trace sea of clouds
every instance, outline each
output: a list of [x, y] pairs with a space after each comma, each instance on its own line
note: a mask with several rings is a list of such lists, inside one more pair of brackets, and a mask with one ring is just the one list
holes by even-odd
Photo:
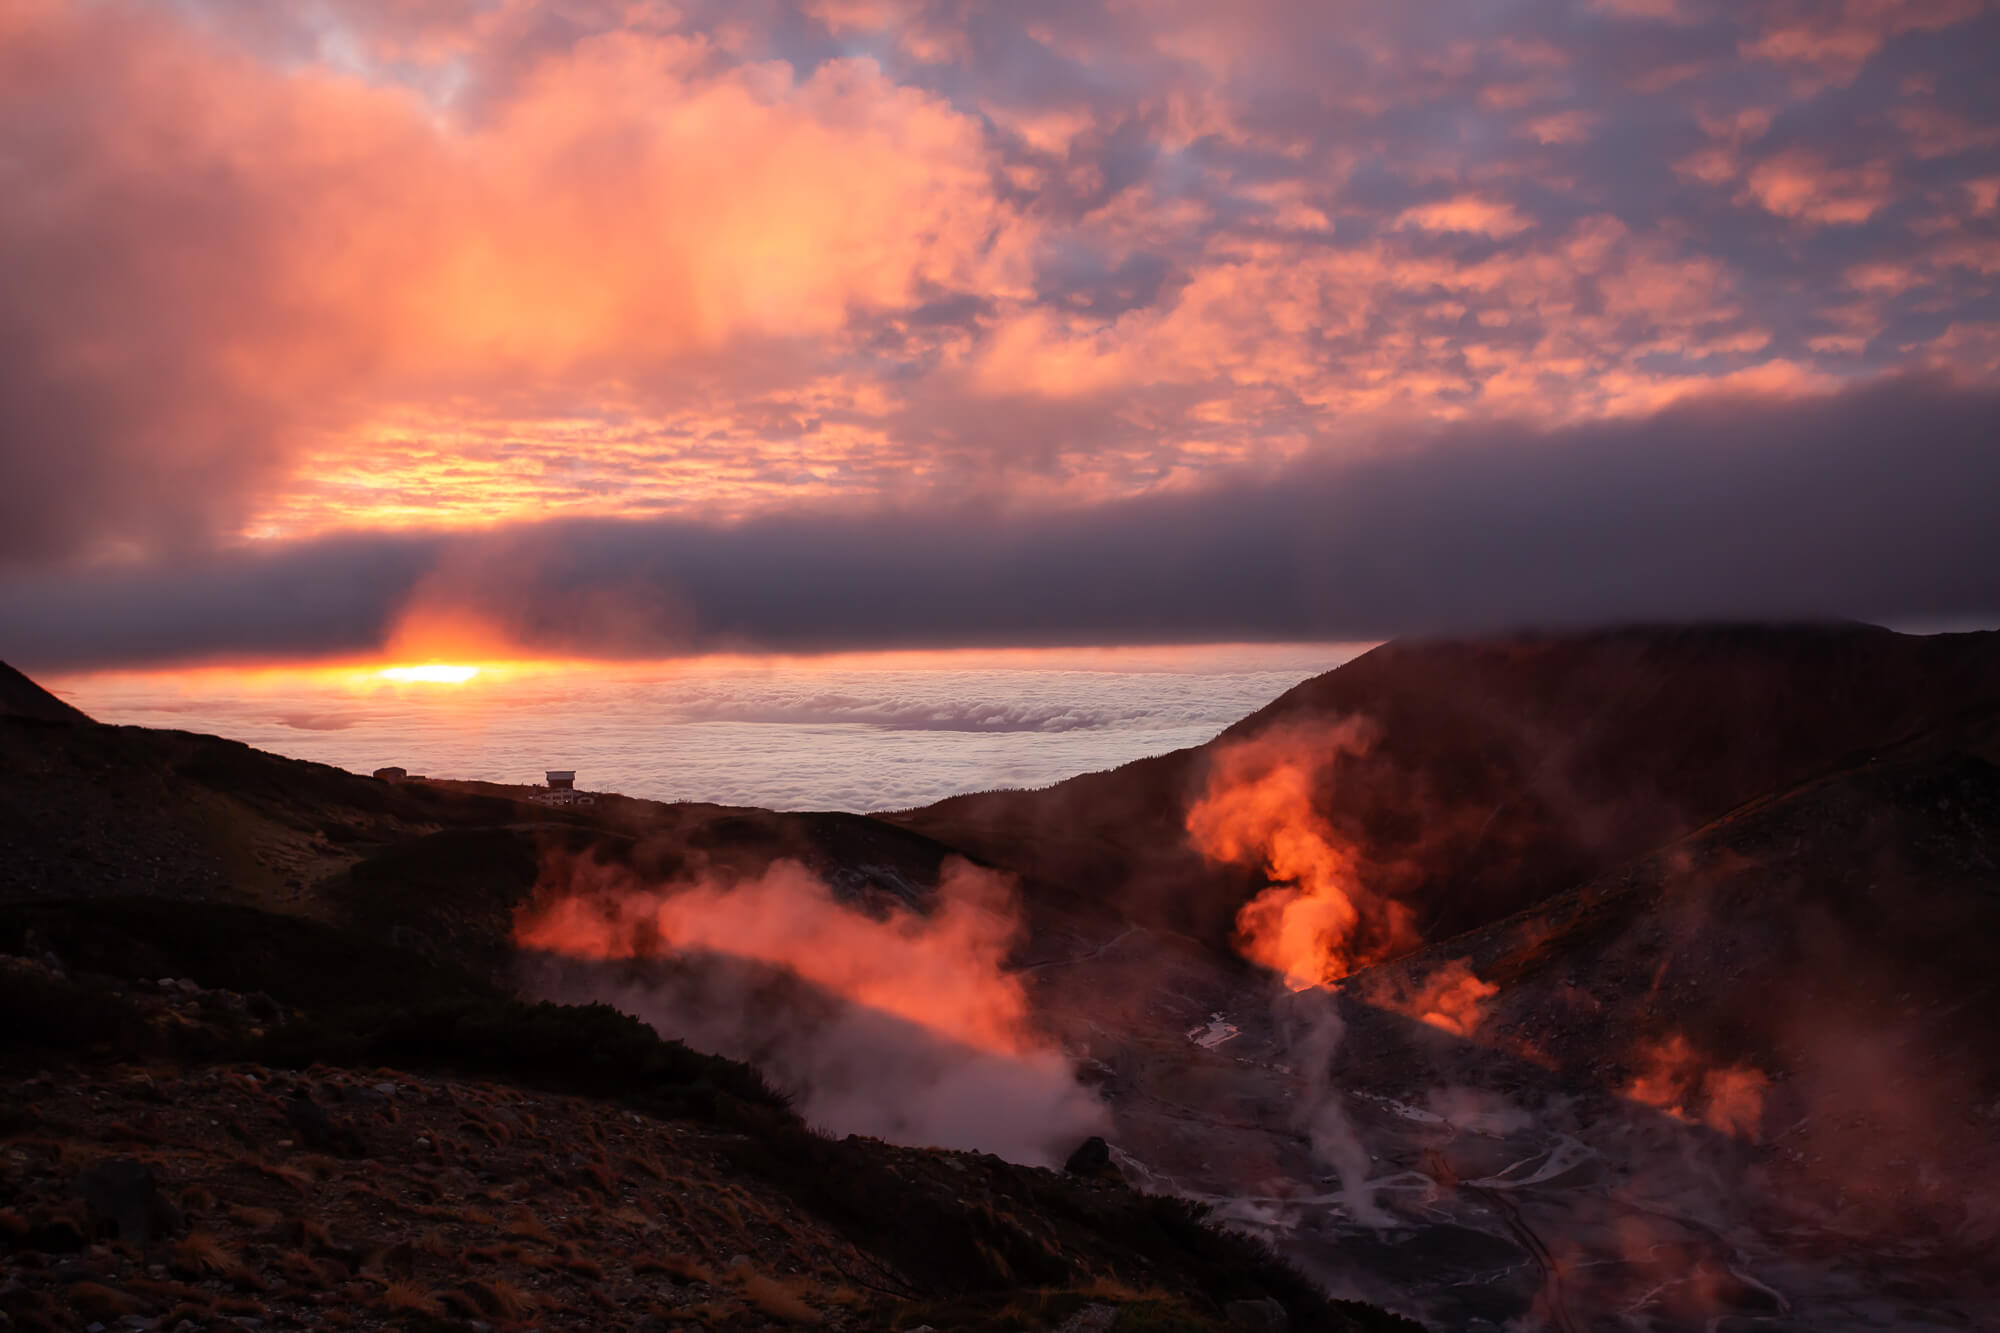
[[644, 797], [801, 809], [880, 810], [913, 807], [969, 790], [1036, 786], [1204, 741], [1298, 682], [1350, 659], [1363, 645], [1321, 644], [1179, 648], [741, 659], [518, 668], [457, 686], [396, 683], [364, 671], [288, 670], [97, 673], [52, 679], [55, 691], [102, 721], [214, 733], [276, 752], [363, 772], [392, 763], [429, 776], [527, 783], [550, 767], [575, 768], [582, 787]]

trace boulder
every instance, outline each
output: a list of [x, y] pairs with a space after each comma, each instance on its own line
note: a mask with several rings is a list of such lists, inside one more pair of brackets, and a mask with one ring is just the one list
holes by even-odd
[[1093, 1178], [1120, 1179], [1112, 1160], [1108, 1143], [1101, 1136], [1091, 1136], [1078, 1146], [1065, 1162], [1064, 1169], [1068, 1174]]
[[323, 1108], [313, 1101], [308, 1090], [299, 1087], [284, 1104], [285, 1117], [303, 1143], [311, 1150], [353, 1157], [363, 1155], [365, 1147], [355, 1129], [344, 1120], [336, 1120]]
[[92, 1236], [145, 1245], [180, 1231], [186, 1222], [181, 1210], [160, 1190], [157, 1177], [150, 1167], [127, 1157], [102, 1162], [84, 1173], [77, 1182], [77, 1193], [87, 1207]]

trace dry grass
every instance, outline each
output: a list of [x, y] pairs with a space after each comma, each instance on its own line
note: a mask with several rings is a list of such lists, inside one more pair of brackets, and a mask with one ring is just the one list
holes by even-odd
[[626, 1203], [604, 1215], [608, 1220], [645, 1231], [656, 1230], [656, 1225], [651, 1217], [632, 1205]]
[[512, 1283], [503, 1280], [475, 1281], [464, 1283], [460, 1290], [488, 1317], [517, 1322], [523, 1321], [540, 1309], [541, 1300], [532, 1293]]
[[815, 1325], [821, 1323], [821, 1314], [803, 1300], [792, 1286], [761, 1274], [751, 1273], [742, 1280], [741, 1289], [746, 1300], [764, 1314], [787, 1323], [803, 1325]]
[[725, 1300], [714, 1300], [687, 1307], [679, 1312], [681, 1318], [692, 1322], [699, 1328], [725, 1327], [745, 1309], [739, 1302]]
[[108, 1322], [135, 1314], [140, 1303], [128, 1293], [96, 1282], [85, 1281], [71, 1284], [67, 1290], [66, 1299], [77, 1313], [91, 1320]]
[[540, 1241], [552, 1245], [558, 1241], [555, 1234], [533, 1211], [519, 1207], [510, 1217], [502, 1229], [502, 1234], [510, 1238]]
[[664, 1273], [685, 1282], [711, 1284], [715, 1281], [714, 1273], [707, 1265], [692, 1257], [679, 1254], [670, 1253], [639, 1258], [631, 1266], [634, 1273]]
[[262, 1232], [275, 1230], [283, 1224], [286, 1215], [276, 1210], [248, 1205], [233, 1205], [226, 1214], [229, 1220], [250, 1229]]
[[433, 1292], [413, 1281], [398, 1280], [388, 1283], [377, 1303], [380, 1308], [403, 1313], [442, 1317], [445, 1309]]
[[461, 1133], [478, 1135], [484, 1138], [490, 1146], [498, 1147], [503, 1146], [508, 1140], [508, 1136], [502, 1127], [492, 1125], [480, 1120], [466, 1119], [456, 1127]]
[[[212, 1294], [201, 1289], [167, 1279], [134, 1276], [124, 1283], [129, 1290], [151, 1298], [153, 1304], [177, 1303], [199, 1307], [206, 1314], [212, 1304]], [[163, 1322], [163, 1327], [172, 1328], [172, 1321]]]
[[323, 1154], [312, 1154], [295, 1158], [295, 1165], [316, 1181], [323, 1181], [335, 1178], [344, 1173], [344, 1165], [339, 1159]]
[[769, 1317], [791, 1324], [815, 1325], [823, 1321], [820, 1313], [802, 1299], [802, 1293], [812, 1288], [811, 1284], [801, 1279], [782, 1281], [760, 1272], [746, 1259], [739, 1256], [726, 1275], [726, 1281], [738, 1289], [749, 1304]]
[[1098, 1278], [1087, 1284], [1069, 1289], [1088, 1300], [1118, 1304], [1166, 1303], [1171, 1305], [1178, 1299], [1174, 1294], [1156, 1286], [1134, 1287], [1112, 1279]]
[[189, 1233], [174, 1244], [168, 1252], [167, 1265], [171, 1270], [184, 1276], [198, 1278], [228, 1273], [240, 1268], [242, 1260], [213, 1233], [197, 1230]]
[[309, 1253], [338, 1250], [329, 1229], [317, 1219], [302, 1217], [288, 1220], [280, 1229], [283, 1238]]
[[605, 1276], [605, 1271], [601, 1264], [576, 1252], [573, 1246], [565, 1246], [559, 1261], [559, 1267], [564, 1271], [592, 1282], [601, 1282]]
[[500, 1253], [508, 1262], [543, 1271], [549, 1271], [558, 1268], [561, 1262], [558, 1257], [545, 1251], [516, 1245], [499, 1246]]
[[294, 1250], [281, 1253], [274, 1262], [277, 1269], [286, 1278], [311, 1288], [322, 1288], [332, 1285], [329, 1275], [319, 1263], [302, 1251]]
[[237, 1159], [239, 1165], [267, 1178], [282, 1182], [297, 1190], [302, 1197], [310, 1197], [314, 1183], [311, 1176], [295, 1167], [286, 1164], [274, 1163], [256, 1157], [244, 1156]]
[[665, 1167], [649, 1154], [643, 1155], [636, 1154], [621, 1156], [618, 1160], [626, 1167], [645, 1174], [659, 1181], [665, 1181], [669, 1178]]
[[450, 1289], [438, 1292], [437, 1297], [448, 1315], [464, 1320], [478, 1319], [483, 1313], [473, 1299], [462, 1290]]

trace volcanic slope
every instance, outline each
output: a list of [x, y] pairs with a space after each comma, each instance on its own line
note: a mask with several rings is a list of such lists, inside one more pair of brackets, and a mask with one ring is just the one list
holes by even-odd
[[1028, 878], [1032, 905], [1190, 934], [1212, 947], [1229, 947], [1236, 910], [1265, 884], [1258, 866], [1214, 866], [1191, 848], [1184, 826], [1222, 751], [1243, 741], [1292, 733], [1299, 747], [1333, 758], [1328, 728], [1352, 720], [1370, 737], [1365, 751], [1325, 765], [1313, 802], [1377, 893], [1408, 905], [1421, 938], [1435, 940], [1496, 920], [1679, 837], [1745, 802], [2000, 702], [2000, 633], [1912, 636], [1847, 623], [1782, 626], [1718, 625], [1647, 627], [1472, 641], [1395, 641], [1296, 687], [1207, 744], [1034, 790], [965, 795], [888, 818]]
[[1409, 1329], [1382, 1311], [1331, 1302], [1249, 1240], [1204, 1225], [1198, 1205], [972, 1153], [954, 1154], [816, 1134], [751, 1067], [693, 1051], [602, 1005], [525, 1004], [503, 991], [511, 917], [550, 849], [626, 863], [646, 877], [753, 875], [779, 857], [812, 865], [838, 894], [909, 900], [934, 883], [946, 849], [920, 836], [851, 815], [798, 816], [602, 799], [588, 812], [550, 810], [508, 793], [382, 782], [204, 737], [51, 719], [0, 718], [0, 1014], [0, 1326], [38, 1331], [121, 1326], [426, 1328], [757, 1329], [783, 1323], [858, 1329], [1225, 1329], [1239, 1301], [1252, 1317], [1309, 1330]]
[[580, 1329], [932, 1328], [966, 1330], [1164, 1328], [1223, 1333], [1233, 1302], [1283, 1326], [1343, 1333], [1418, 1333], [1410, 1323], [1362, 1306], [1329, 1302], [1250, 1239], [1211, 1228], [1188, 1203], [975, 1154], [952, 1154], [814, 1134], [746, 1067], [691, 1052], [606, 1007], [529, 1006], [472, 988], [397, 1005], [296, 1008], [270, 994], [73, 970], [37, 959], [0, 957], [0, 1196], [0, 1327], [46, 1333], [122, 1328]]
[[1856, 762], [1752, 799], [1676, 840], [1499, 920], [1302, 993], [1180, 938], [1130, 929], [1034, 970], [1037, 1006], [1093, 1064], [1115, 1116], [1111, 1139], [1133, 1178], [1209, 1201], [1236, 1223], [1264, 1234], [1333, 1290], [1381, 1300], [1439, 1327], [1849, 1330], [2000, 1327], [1994, 1200], [2000, 1198], [2000, 1038], [1989, 1019], [2000, 994], [1990, 955], [2000, 929], [2000, 710], [1972, 711]]
[[147, 898], [234, 904], [333, 924], [408, 946], [436, 962], [501, 980], [508, 968], [513, 910], [534, 889], [544, 857], [556, 851], [620, 864], [659, 882], [706, 873], [754, 876], [778, 858], [798, 860], [843, 895], [879, 893], [913, 904], [935, 883], [947, 848], [915, 832], [847, 813], [784, 813], [692, 803], [659, 803], [600, 793], [590, 807], [553, 808], [530, 801], [531, 788], [485, 783], [387, 782], [193, 733], [95, 724], [8, 668], [0, 730], [0, 904], [37, 903], [70, 913], [89, 934], [97, 900]]

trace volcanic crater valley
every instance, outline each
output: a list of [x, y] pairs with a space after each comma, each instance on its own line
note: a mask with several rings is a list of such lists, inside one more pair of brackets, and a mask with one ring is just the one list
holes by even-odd
[[521, 786], [361, 777], [202, 735], [97, 724], [13, 672], [0, 681], [0, 1063], [0, 1329], [726, 1328], [1172, 1330], [1843, 1330], [2000, 1328], [2000, 1035], [1993, 1021], [2000, 931], [2000, 633], [1910, 636], [1857, 624], [1665, 626], [1385, 645], [1292, 690], [1206, 744], [1031, 791], [995, 791], [892, 814], [786, 813], [597, 795], [591, 805], [549, 806]]

